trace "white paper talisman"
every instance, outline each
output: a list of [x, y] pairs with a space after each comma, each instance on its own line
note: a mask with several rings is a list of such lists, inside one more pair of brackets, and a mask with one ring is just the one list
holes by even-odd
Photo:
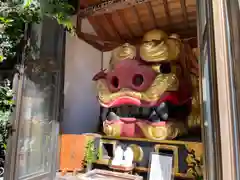
[[172, 180], [173, 176], [172, 174], [173, 162], [173, 156], [167, 154], [163, 154], [153, 153], [152, 152], [151, 157], [150, 167], [149, 178], [147, 179], [152, 180]]

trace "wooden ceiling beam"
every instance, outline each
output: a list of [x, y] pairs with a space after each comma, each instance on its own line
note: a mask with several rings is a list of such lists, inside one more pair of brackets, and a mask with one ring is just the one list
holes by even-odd
[[81, 39], [86, 39], [94, 41], [102, 41], [102, 40], [99, 36], [87, 33], [79, 32], [77, 32], [78, 37]]
[[112, 29], [115, 33], [117, 39], [120, 40], [121, 38], [121, 36], [118, 30], [113, 21], [112, 16], [112, 15], [108, 13], [109, 14], [105, 14], [104, 16], [106, 19], [106, 20], [110, 25]]
[[146, 5], [149, 13], [153, 21], [155, 28], [158, 27], [155, 15], [152, 7], [151, 2], [147, 2]]
[[84, 18], [86, 18], [90, 16], [94, 16], [106, 13], [109, 13], [118, 10], [123, 9], [134, 6], [138, 4], [146, 2], [150, 2], [152, 0], [109, 0], [94, 4], [82, 9], [80, 8], [78, 11], [78, 16], [83, 19]]
[[[107, 38], [102, 29], [98, 24], [95, 18], [95, 17], [90, 16], [89, 18], [88, 16], [88, 20], [89, 22], [92, 26], [95, 31], [99, 36], [102, 40], [106, 40], [106, 38]], [[81, 17], [79, 16], [77, 17], [81, 19]]]
[[104, 48], [109, 46], [110, 43], [112, 45], [110, 46], [115, 46], [115, 47], [119, 45], [120, 42], [112, 41], [101, 41], [103, 40], [99, 37], [98, 36], [87, 33], [82, 33], [84, 32], [77, 31], [77, 34], [78, 38], [84, 41], [95, 48], [101, 51], [103, 51]]
[[185, 24], [188, 26], [188, 19], [187, 12], [186, 1], [184, 0], [180, 0], [181, 6], [182, 11]]
[[[142, 38], [136, 38], [128, 41], [116, 43], [117, 42], [113, 43], [105, 44], [103, 49], [102, 50], [103, 52], [110, 51], [119, 46], [125, 43], [136, 44], [140, 44], [142, 42]], [[182, 40], [186, 42], [187, 41], [190, 45], [192, 48], [196, 48], [198, 46], [197, 37], [195, 33], [190, 33], [192, 34], [188, 34], [193, 36], [191, 37], [190, 35], [190, 39], [189, 37], [187, 38], [183, 38]]]
[[88, 40], [97, 42], [97, 41], [107, 44], [119, 44], [120, 42], [124, 42], [122, 41], [103, 41], [99, 36], [87, 33], [85, 33], [77, 31], [77, 34], [78, 38], [82, 39], [83, 40]]
[[132, 39], [134, 37], [134, 33], [133, 32], [129, 26], [126, 19], [124, 15], [124, 12], [122, 10], [118, 10], [117, 12], [119, 16], [119, 18], [120, 18], [122, 22], [125, 27], [125, 30], [126, 28], [129, 33], [128, 34]]
[[[95, 35], [90, 34], [81, 32], [77, 32], [78, 37], [95, 48], [99, 50], [104, 52], [113, 50], [115, 48], [125, 43], [135, 44], [139, 44], [142, 42], [142, 38], [137, 38], [121, 41], [101, 41], [101, 38]], [[197, 40], [196, 33], [193, 33], [193, 29], [191, 33], [186, 32], [187, 35], [188, 33], [188, 39], [184, 38], [183, 41], [188, 41], [191, 47], [193, 48], [197, 47]], [[189, 38], [189, 35], [192, 35], [192, 38]], [[97, 42], [99, 41], [100, 43]]]
[[139, 14], [138, 10], [136, 6], [135, 7], [134, 5], [133, 10], [137, 18], [137, 21], [142, 32], [143, 34], [144, 32], [144, 27], [142, 23], [141, 18]]
[[103, 51], [104, 47], [105, 46], [96, 42], [91, 42], [93, 41], [86, 40], [85, 42], [92, 46], [100, 51]]
[[167, 0], [163, 0], [163, 3], [165, 12], [168, 22], [168, 24], [172, 25], [170, 24], [172, 24], [171, 20], [172, 22], [171, 17], [169, 9], [168, 2]]
[[78, 18], [77, 17], [77, 22], [76, 33], [79, 39], [81, 39], [85, 42], [97, 49], [102, 51], [102, 50], [104, 46], [99, 45], [101, 44], [96, 43], [96, 41], [101, 40], [98, 36], [86, 33], [82, 33], [81, 30], [82, 23], [82, 19]]

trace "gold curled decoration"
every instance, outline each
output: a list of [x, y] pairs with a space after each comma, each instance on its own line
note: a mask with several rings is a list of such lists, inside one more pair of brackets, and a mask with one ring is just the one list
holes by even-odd
[[122, 60], [129, 59], [134, 59], [136, 56], [136, 47], [128, 43], [126, 43], [116, 48], [112, 51], [112, 55], [110, 63], [110, 67], [112, 67], [118, 62]]
[[100, 103], [107, 104], [118, 98], [123, 96], [127, 96], [141, 100], [149, 102], [153, 102], [158, 100], [164, 92], [169, 91], [174, 91], [178, 90], [179, 82], [177, 77], [175, 73], [170, 73], [168, 74], [158, 74], [157, 76], [147, 91], [143, 92], [138, 92], [131, 89], [122, 89], [117, 92], [113, 93], [109, 90], [106, 84], [106, 81], [101, 79], [97, 81], [97, 87], [98, 95]]
[[168, 133], [168, 128], [164, 126], [160, 126], [152, 127], [149, 126], [148, 131], [147, 131], [150, 136], [151, 134], [153, 138], [160, 139], [167, 139], [169, 134]]
[[168, 38], [168, 36], [164, 31], [157, 29], [153, 29], [153, 30], [146, 32], [143, 37], [143, 42], [147, 42], [155, 40], [164, 40]]
[[[195, 173], [196, 173], [201, 176], [203, 173], [203, 164], [202, 160], [203, 152], [203, 144], [201, 143], [189, 143], [185, 145], [186, 149], [187, 149], [188, 153], [186, 160], [188, 166], [187, 175], [191, 176], [192, 175]], [[194, 168], [193, 166], [194, 164]]]
[[187, 132], [185, 126], [186, 125], [182, 122], [174, 122], [174, 123], [169, 121], [166, 125], [162, 126], [154, 126], [146, 124], [141, 124], [139, 123], [138, 125], [142, 131], [144, 135], [147, 139], [158, 140], [165, 140], [169, 139], [171, 140], [177, 137], [177, 136], [185, 134]]
[[189, 116], [188, 117], [188, 128], [196, 128], [201, 127], [201, 122], [200, 111], [197, 109], [192, 109], [192, 110]]
[[191, 80], [193, 89], [192, 96], [192, 109], [190, 115], [188, 117], [188, 127], [190, 128], [201, 127], [201, 123], [200, 108], [200, 103], [199, 90], [199, 86], [198, 77], [194, 76], [196, 75], [191, 75]]
[[140, 54], [141, 58], [145, 61], [151, 62], [155, 62], [168, 61], [177, 60], [180, 54], [181, 46], [181, 42], [178, 38], [177, 40], [177, 35], [172, 35], [172, 37], [168, 38], [167, 34], [163, 31], [159, 30], [153, 30], [146, 33], [143, 38], [143, 42], [140, 47]]
[[104, 124], [106, 125], [103, 126], [103, 130], [106, 135], [112, 135], [113, 133], [113, 129], [111, 125]]
[[144, 156], [144, 155], [143, 151], [141, 147], [135, 144], [132, 144], [128, 146], [133, 150], [134, 154], [134, 161], [137, 162], [141, 162]]
[[[143, 133], [145, 138], [155, 140], [165, 140], [169, 139], [171, 140], [177, 137], [177, 136], [185, 134], [187, 131], [184, 123], [182, 122], [170, 122], [170, 121], [163, 126], [154, 126], [149, 124], [145, 124], [137, 123], [138, 127], [140, 128]], [[121, 136], [121, 124], [112, 124], [110, 125], [106, 123], [103, 123], [103, 129], [104, 133], [108, 136], [119, 137]]]
[[103, 125], [103, 131], [107, 136], [111, 136], [120, 137], [121, 133], [121, 124], [108, 124], [104, 122]]
[[179, 156], [178, 147], [173, 145], [169, 145], [157, 144], [157, 146], [156, 144], [154, 148], [156, 153], [157, 151], [158, 153], [162, 150], [166, 150], [174, 152], [173, 153], [173, 157], [174, 161], [173, 168], [173, 172], [176, 173], [174, 174], [179, 173]]

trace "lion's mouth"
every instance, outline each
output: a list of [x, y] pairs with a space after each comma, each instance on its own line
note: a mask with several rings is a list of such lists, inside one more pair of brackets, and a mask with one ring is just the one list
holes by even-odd
[[145, 107], [134, 105], [121, 105], [113, 107], [108, 108], [104, 107], [102, 112], [101, 117], [103, 121], [106, 120], [110, 121], [121, 120], [127, 122], [127, 121], [142, 120], [146, 120], [154, 123], [167, 121], [173, 119], [178, 119], [185, 116], [185, 118], [187, 113], [188, 115], [188, 109], [187, 111], [186, 105], [177, 106], [173, 104], [170, 102], [166, 101], [156, 106], [149, 107]]

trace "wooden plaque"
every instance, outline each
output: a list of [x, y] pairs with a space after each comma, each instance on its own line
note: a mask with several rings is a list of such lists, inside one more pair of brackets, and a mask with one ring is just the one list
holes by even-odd
[[64, 134], [60, 136], [60, 170], [63, 171], [74, 171], [83, 170], [83, 163], [86, 146], [88, 141], [95, 138], [98, 135], [94, 134], [83, 134], [79, 135], [71, 134]]
[[65, 135], [61, 135], [61, 139], [60, 154], [60, 170], [65, 171], [73, 171], [76, 169], [81, 169], [82, 167], [82, 163], [84, 156], [85, 138], [85, 136], [81, 135], [63, 134]]

